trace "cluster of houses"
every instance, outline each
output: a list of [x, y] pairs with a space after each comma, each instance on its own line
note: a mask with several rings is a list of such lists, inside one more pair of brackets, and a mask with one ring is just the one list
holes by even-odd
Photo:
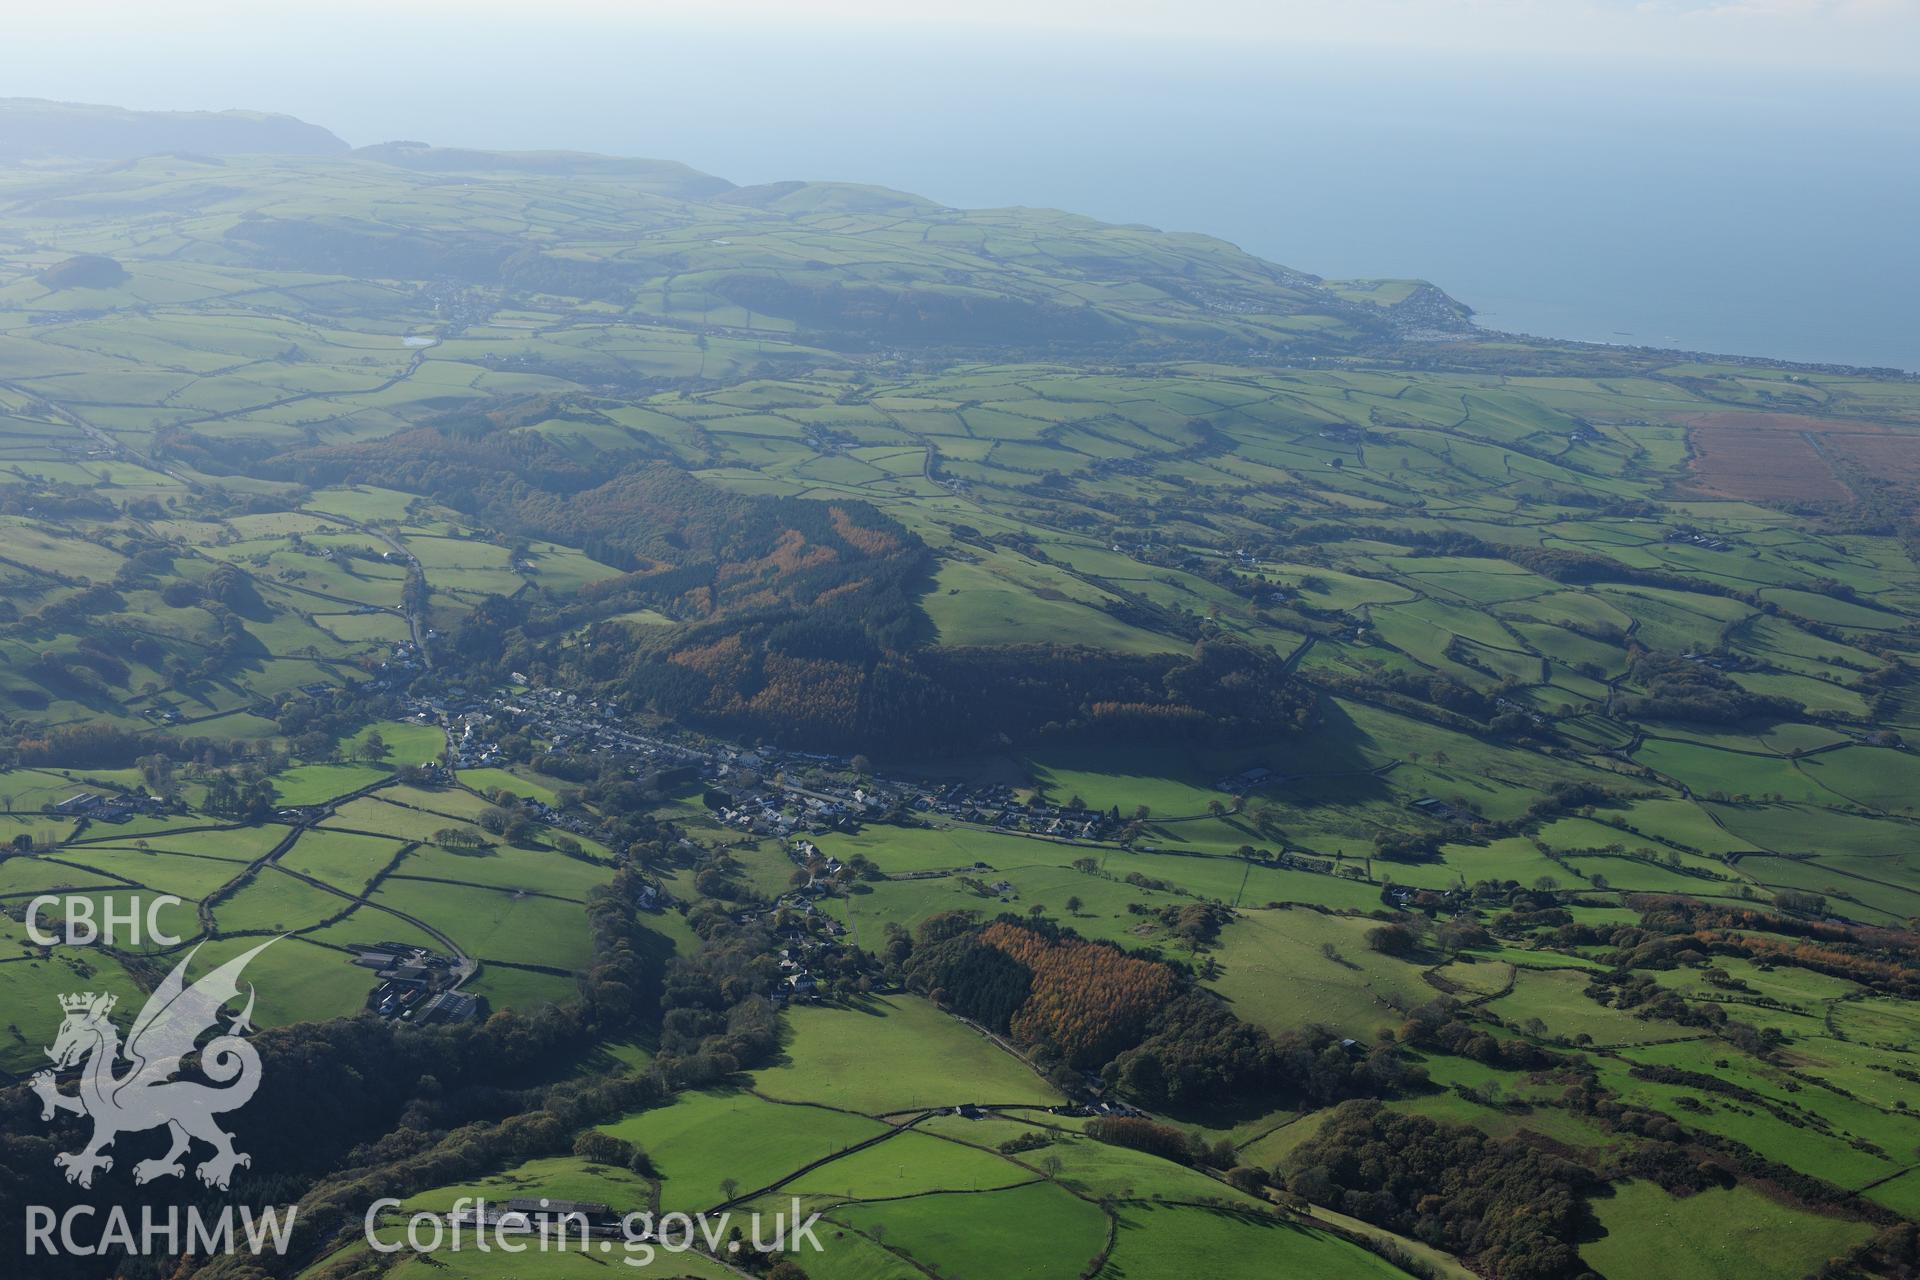
[[817, 998], [821, 984], [814, 970], [841, 951], [839, 939], [847, 930], [840, 922], [821, 912], [805, 894], [785, 895], [774, 907], [798, 913], [800, 920], [787, 922], [775, 932], [783, 989], [773, 996], [776, 1006], [791, 1001], [811, 1001]]
[[[710, 808], [720, 822], [754, 836], [783, 838], [832, 831], [901, 811], [1063, 839], [1102, 840], [1121, 822], [1117, 814], [1048, 804], [1022, 804], [1011, 786], [954, 784], [934, 787], [884, 779], [833, 777], [849, 772], [851, 761], [839, 756], [682, 737], [668, 730], [637, 731], [624, 720], [618, 704], [552, 688], [521, 688], [486, 699], [451, 703], [432, 697], [414, 698], [411, 708], [417, 721], [446, 725], [453, 744], [450, 757], [454, 767], [482, 767], [503, 762], [497, 739], [511, 728], [548, 741], [556, 751], [603, 753], [624, 758], [634, 774], [684, 768], [716, 789]], [[542, 820], [567, 825], [561, 814], [541, 813]], [[804, 785], [792, 779], [803, 772], [810, 778]]]
[[[1010, 784], [930, 783], [856, 775], [849, 759], [831, 755], [731, 743], [664, 728], [635, 729], [615, 703], [553, 688], [525, 687], [525, 675], [515, 672], [513, 688], [485, 697], [412, 696], [408, 707], [415, 722], [444, 726], [451, 742], [445, 766], [430, 761], [428, 769], [470, 768], [507, 763], [498, 743], [511, 732], [548, 741], [554, 750], [603, 754], [620, 760], [631, 776], [674, 771], [707, 784], [707, 806], [717, 821], [757, 838], [798, 839], [809, 853], [796, 861], [808, 866], [814, 847], [803, 838], [881, 820], [929, 826], [937, 818], [1006, 832], [1069, 841], [1099, 842], [1114, 838], [1127, 821], [1119, 812], [1022, 798]], [[563, 829], [591, 835], [591, 817], [530, 800], [522, 802], [532, 818]], [[1238, 795], [1277, 782], [1281, 776], [1261, 765], [1216, 782], [1217, 790]], [[1438, 801], [1421, 801], [1413, 807], [1446, 821], [1453, 812]]]
[[[475, 712], [482, 713], [479, 723], [525, 730], [552, 743], [554, 750], [613, 753], [632, 758], [643, 766], [655, 768], [723, 762], [725, 753], [692, 747], [669, 737], [635, 732], [625, 724], [618, 704], [552, 688], [530, 688], [492, 697], [484, 702], [450, 709], [470, 720]], [[526, 676], [515, 671], [511, 679], [523, 684]]]
[[815, 970], [842, 951], [839, 939], [846, 933], [846, 925], [819, 910], [806, 889], [782, 896], [770, 905], [745, 908], [733, 918], [742, 925], [782, 911], [790, 914], [789, 920], [774, 931], [781, 987], [770, 996], [776, 1008], [791, 1002], [811, 1002], [817, 999], [822, 985]]
[[768, 785], [738, 799], [725, 792], [712, 793], [722, 798], [714, 812], [722, 823], [757, 836], [789, 837], [800, 831], [818, 834], [848, 827], [863, 818], [877, 818], [889, 809], [878, 793], [857, 786], [842, 794], [806, 789], [791, 785]]
[[535, 797], [523, 797], [520, 801], [520, 807], [533, 819], [548, 826], [568, 831], [578, 835], [592, 835], [596, 825], [585, 813], [557, 808]]
[[504, 763], [504, 756], [497, 742], [490, 740], [481, 732], [489, 718], [482, 712], [466, 712], [456, 718], [457, 732], [449, 732], [450, 749], [453, 762], [456, 768], [488, 767]]
[[788, 846], [787, 852], [790, 859], [798, 868], [807, 869], [822, 867], [827, 875], [831, 876], [840, 872], [845, 864], [830, 854], [825, 854], [812, 841], [804, 839], [794, 839]]
[[374, 970], [379, 982], [368, 996], [368, 1007], [380, 1017], [403, 1020], [423, 1025], [470, 1022], [479, 1016], [479, 1000], [454, 989], [464, 972], [455, 961], [420, 947], [395, 941], [353, 947], [355, 965]]
[[786, 917], [774, 933], [783, 988], [772, 996], [776, 1005], [794, 1001], [810, 1001], [816, 998], [821, 984], [813, 969], [842, 950], [839, 939], [847, 933], [846, 925], [820, 910], [815, 899], [827, 891], [826, 879], [842, 872], [845, 864], [819, 850], [811, 841], [796, 838], [788, 846], [788, 856], [799, 868], [815, 870], [816, 878], [767, 904], [746, 906], [734, 916], [736, 923], [744, 925], [764, 917], [779, 915]]
[[790, 999], [810, 1001], [816, 998], [819, 987], [818, 980], [808, 967], [804, 950], [794, 945], [781, 947], [779, 954], [785, 991], [776, 993], [774, 999], [776, 1007]]
[[416, 646], [410, 641], [402, 641], [394, 644], [389, 657], [379, 664], [371, 684], [374, 689], [396, 689], [408, 684], [425, 669], [425, 663]]
[[908, 808], [919, 813], [935, 813], [966, 823], [989, 826], [1002, 830], [1073, 840], [1099, 840], [1121, 823], [1117, 813], [1048, 803], [1028, 804], [1020, 801], [1011, 787], [1003, 784], [978, 786], [953, 784], [942, 789], [922, 791], [909, 801]]

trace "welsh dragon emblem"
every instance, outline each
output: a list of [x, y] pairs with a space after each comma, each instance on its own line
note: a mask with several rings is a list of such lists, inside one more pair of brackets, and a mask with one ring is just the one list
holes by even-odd
[[[95, 1125], [90, 1139], [81, 1150], [54, 1156], [69, 1181], [89, 1188], [96, 1172], [110, 1170], [114, 1161], [104, 1152], [119, 1135], [166, 1126], [172, 1146], [163, 1156], [138, 1162], [133, 1169], [136, 1184], [185, 1174], [183, 1159], [195, 1138], [215, 1149], [195, 1171], [206, 1185], [226, 1190], [235, 1167], [250, 1165], [250, 1156], [238, 1151], [214, 1117], [247, 1104], [259, 1087], [259, 1054], [241, 1035], [249, 1031], [255, 993], [249, 983], [245, 1009], [198, 1051], [200, 1073], [213, 1083], [173, 1079], [205, 1031], [215, 1028], [224, 1006], [239, 995], [239, 974], [275, 938], [232, 959], [189, 986], [184, 975], [198, 948], [181, 960], [150, 997], [133, 1024], [124, 1046], [109, 1016], [118, 997], [90, 992], [59, 997], [65, 1016], [49, 1055], [54, 1067], [37, 1073], [29, 1082], [42, 1101], [44, 1121], [63, 1111], [92, 1118]], [[61, 1092], [57, 1073], [78, 1067], [77, 1093]]]

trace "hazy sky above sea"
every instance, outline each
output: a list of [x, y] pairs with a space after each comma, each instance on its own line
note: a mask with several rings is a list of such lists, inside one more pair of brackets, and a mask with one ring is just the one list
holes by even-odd
[[1269, 45], [1309, 43], [1424, 50], [1559, 52], [1638, 60], [1777, 61], [1795, 65], [1910, 70], [1920, 32], [1920, 0], [407, 0], [163, 0], [78, 0], [32, 5], [9, 0], [7, 26], [14, 35], [53, 31], [107, 40], [141, 31], [163, 35], [189, 27], [207, 40], [244, 46], [261, 36], [312, 28], [390, 39], [412, 15], [452, 23], [442, 34], [456, 45], [477, 26], [519, 22], [542, 27], [642, 27], [663, 21], [703, 22], [736, 32], [741, 21], [925, 31], [968, 27], [991, 31], [1224, 40]]
[[1920, 289], [1920, 0], [996, 0], [911, 4], [898, 0], [445, 0], [236, 3], [231, 0], [1, 0], [0, 93], [153, 108], [254, 108], [299, 114], [358, 144], [402, 137], [449, 145], [572, 148], [677, 159], [741, 183], [814, 177], [885, 184], [958, 205], [1046, 205], [1228, 238], [1264, 256], [1328, 276], [1422, 275], [1478, 308], [1489, 324], [1573, 337], [1920, 368], [1920, 329], [1911, 300]]

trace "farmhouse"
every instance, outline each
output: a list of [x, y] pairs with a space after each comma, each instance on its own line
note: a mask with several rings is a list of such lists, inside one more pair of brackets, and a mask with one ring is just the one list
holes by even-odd
[[466, 1022], [478, 1017], [478, 1000], [451, 991], [458, 977], [454, 961], [422, 948], [393, 942], [354, 946], [354, 965], [374, 969], [380, 981], [369, 994], [366, 1005], [379, 1016], [428, 1023]]

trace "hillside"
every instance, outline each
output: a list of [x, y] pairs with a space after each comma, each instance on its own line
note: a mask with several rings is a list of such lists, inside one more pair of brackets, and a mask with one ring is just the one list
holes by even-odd
[[[635, 322], [867, 352], [896, 348], [945, 353], [1268, 356], [1345, 351], [1376, 345], [1407, 329], [1463, 326], [1465, 311], [1430, 288], [1347, 297], [1307, 275], [1255, 259], [1220, 241], [1036, 210], [955, 210], [875, 188], [801, 183], [742, 189], [676, 165], [549, 153], [510, 156], [388, 143], [342, 160], [254, 161], [244, 169], [187, 158], [153, 158], [87, 179], [82, 195], [64, 178], [10, 183], [4, 193], [12, 222], [24, 229], [136, 207], [166, 217], [179, 252], [209, 270], [293, 272], [499, 291], [508, 296], [589, 302]], [[570, 201], [552, 205], [546, 196], [556, 181], [569, 184]]]
[[0, 98], [0, 160], [121, 160], [179, 151], [214, 156], [245, 155], [330, 155], [346, 152], [349, 146], [326, 129], [287, 116], [236, 110], [215, 112], [135, 111], [114, 107], [21, 98]]

